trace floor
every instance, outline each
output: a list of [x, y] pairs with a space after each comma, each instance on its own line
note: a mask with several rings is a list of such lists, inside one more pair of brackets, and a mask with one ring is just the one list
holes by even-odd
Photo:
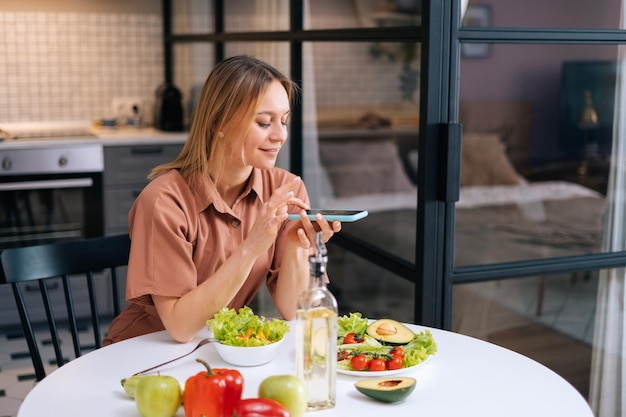
[[[571, 356], [572, 361], [579, 364], [593, 338], [593, 323], [597, 282], [596, 277], [563, 275], [548, 277], [544, 279], [538, 277], [470, 284], [455, 287], [453, 330], [500, 344], [538, 360], [564, 376], [582, 392], [588, 384], [588, 366], [583, 363], [576, 375], [565, 376], [572, 366], [562, 358]], [[6, 333], [0, 333], [0, 417], [11, 417], [16, 416], [20, 403], [36, 383], [25, 339]], [[372, 293], [369, 289], [365, 294], [352, 292], [348, 294], [336, 288], [339, 301], [347, 310], [358, 311], [366, 306], [358, 303], [360, 299], [366, 300], [370, 307], [375, 304], [375, 314], [401, 318], [412, 309], [412, 300], [399, 281], [377, 289], [376, 299], [382, 301], [373, 304]], [[561, 357], [556, 364], [551, 357], [544, 362], [545, 351], [540, 344], [548, 339], [560, 344]], [[268, 317], [273, 316], [271, 303], [264, 296], [258, 307]], [[63, 354], [71, 356], [71, 342], [68, 334], [62, 332], [61, 337], [67, 347]], [[42, 342], [40, 346], [46, 357], [53, 361], [54, 354], [50, 346]], [[541, 306], [541, 315], [537, 315], [540, 289], [543, 283], [543, 302]], [[564, 353], [567, 346], [575, 349], [572, 354]], [[57, 366], [49, 365], [49, 371], [53, 370]], [[109, 324], [103, 324], [104, 332]]]
[[598, 280], [595, 275], [564, 275], [538, 277], [472, 284], [456, 288], [454, 294], [458, 299], [455, 303], [454, 327], [457, 331], [495, 343], [534, 359], [557, 373], [569, 382], [587, 399], [589, 393], [597, 284]]
[[[37, 382], [25, 339], [21, 336], [20, 331], [0, 332], [0, 417], [15, 417], [23, 400]], [[40, 352], [49, 361], [45, 366], [48, 374], [57, 368], [53, 349], [48, 342], [50, 338], [46, 333], [37, 332]], [[66, 331], [60, 331], [59, 337], [62, 341], [63, 354], [67, 361], [74, 358], [70, 333]], [[89, 328], [85, 327], [81, 333], [81, 343], [86, 346], [93, 345], [93, 338]], [[104, 333], [108, 327], [108, 323], [102, 325]]]
[[525, 278], [469, 284], [455, 287], [454, 299], [453, 330], [486, 340], [491, 333], [532, 323], [539, 323], [569, 336], [574, 339], [591, 345], [593, 341], [597, 288], [598, 280], [596, 275], [570, 274]]
[[568, 381], [586, 398], [588, 398], [590, 382], [592, 350], [591, 345], [576, 340], [547, 326], [537, 323], [533, 323], [492, 333], [487, 340], [491, 342], [515, 351], [533, 359], [551, 369]]

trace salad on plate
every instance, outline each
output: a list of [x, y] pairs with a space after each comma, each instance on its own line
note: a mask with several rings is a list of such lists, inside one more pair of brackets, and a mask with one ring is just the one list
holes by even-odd
[[338, 317], [337, 366], [338, 372], [353, 375], [364, 375], [370, 373], [377, 375], [387, 375], [399, 373], [423, 363], [437, 352], [437, 346], [430, 331], [426, 329], [420, 332], [416, 333], [401, 323], [391, 319], [381, 319], [372, 321], [364, 317], [359, 312], [354, 312], [347, 315]]

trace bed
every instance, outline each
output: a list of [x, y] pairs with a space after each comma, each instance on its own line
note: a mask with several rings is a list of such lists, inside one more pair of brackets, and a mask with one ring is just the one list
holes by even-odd
[[[456, 266], [471, 265], [583, 254], [600, 250], [605, 202], [601, 194], [576, 183], [561, 181], [528, 182], [521, 174], [530, 161], [530, 128], [532, 109], [525, 103], [484, 102], [463, 104], [461, 108], [461, 121], [464, 126], [460, 199], [456, 205], [454, 258]], [[414, 261], [417, 190], [413, 180], [417, 162], [416, 151], [408, 148], [395, 137], [320, 141], [320, 157], [329, 183], [320, 203], [323, 208], [357, 208], [369, 210], [368, 218], [343, 226], [345, 231], [409, 261]], [[344, 311], [360, 311], [371, 317], [393, 316], [403, 320], [412, 320], [414, 285], [332, 243], [329, 247], [329, 272], [334, 290]]]

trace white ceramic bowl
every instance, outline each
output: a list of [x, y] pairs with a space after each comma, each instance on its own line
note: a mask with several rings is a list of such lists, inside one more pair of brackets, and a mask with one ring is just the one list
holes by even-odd
[[222, 358], [225, 361], [233, 365], [242, 366], [258, 366], [270, 362], [277, 354], [284, 339], [284, 336], [283, 339], [268, 345], [253, 347], [245, 347], [225, 345], [220, 343], [215, 343], [216, 350]]

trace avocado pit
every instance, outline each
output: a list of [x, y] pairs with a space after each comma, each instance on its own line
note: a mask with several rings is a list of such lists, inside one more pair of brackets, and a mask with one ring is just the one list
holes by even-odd
[[390, 319], [380, 319], [371, 323], [367, 328], [366, 333], [373, 338], [384, 343], [394, 345], [402, 345], [411, 342], [415, 336], [414, 332], [400, 322]]
[[390, 388], [396, 387], [402, 383], [402, 380], [398, 379], [393, 379], [395, 380], [384, 380], [382, 381], [377, 385], [383, 388]]
[[388, 323], [383, 323], [376, 329], [376, 333], [380, 335], [392, 335], [397, 334], [397, 329], [392, 324]]
[[375, 378], [359, 380], [355, 384], [356, 389], [363, 394], [375, 400], [388, 403], [400, 401], [405, 399], [414, 391], [416, 384], [416, 379], [409, 377], [395, 377], [391, 378]]

